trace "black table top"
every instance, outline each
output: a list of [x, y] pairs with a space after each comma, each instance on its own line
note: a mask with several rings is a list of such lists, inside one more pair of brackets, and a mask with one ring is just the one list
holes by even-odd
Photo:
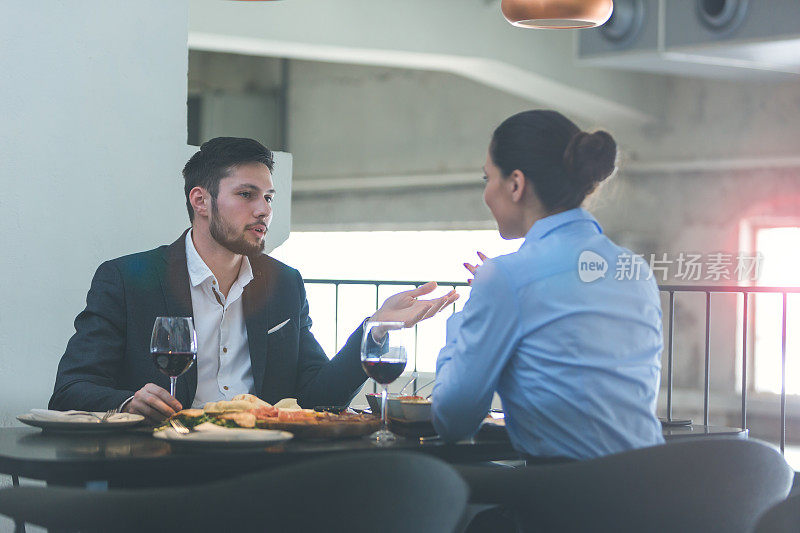
[[47, 481], [54, 484], [75, 485], [97, 480], [107, 481], [113, 486], [152, 486], [190, 483], [218, 479], [332, 454], [371, 450], [386, 451], [397, 450], [427, 453], [452, 463], [518, 459], [519, 455], [512, 447], [504, 431], [481, 432], [473, 442], [446, 444], [439, 440], [400, 439], [387, 447], [377, 447], [365, 438], [321, 441], [292, 440], [272, 446], [234, 449], [185, 447], [154, 439], [147, 430], [132, 430], [112, 433], [92, 434], [43, 432], [37, 428], [0, 428], [0, 473]]
[[[108, 481], [111, 486], [163, 486], [215, 480], [327, 455], [371, 450], [386, 451], [399, 450], [426, 453], [452, 463], [482, 462], [496, 460], [519, 459], [519, 455], [512, 447], [504, 430], [496, 427], [480, 432], [474, 441], [447, 444], [439, 440], [424, 440], [400, 438], [388, 447], [377, 447], [365, 438], [313, 441], [293, 440], [271, 446], [233, 449], [185, 447], [153, 438], [148, 429], [96, 434], [46, 432], [32, 428], [0, 428], [0, 473], [41, 480], [63, 485], [82, 485], [89, 481]], [[684, 427], [667, 427], [663, 428], [665, 440], [670, 441], [696, 437], [747, 437], [747, 432], [738, 428], [696, 425]]]

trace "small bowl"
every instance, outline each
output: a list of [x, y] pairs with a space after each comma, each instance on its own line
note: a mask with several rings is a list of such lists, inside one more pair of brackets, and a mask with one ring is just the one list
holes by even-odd
[[[365, 395], [372, 413], [377, 416], [381, 416], [381, 393], [368, 393]], [[387, 417], [401, 417], [402, 413], [399, 406], [393, 407], [393, 404], [397, 403], [395, 398], [396, 394], [390, 393], [387, 398], [388, 400], [388, 406]], [[396, 416], [391, 413], [396, 412]]]
[[409, 422], [418, 422], [429, 421], [432, 419], [431, 408], [433, 403], [429, 401], [409, 400], [401, 400], [400, 404], [403, 419]]
[[400, 419], [404, 418], [404, 417], [401, 405], [402, 401], [396, 397], [388, 397], [387, 418], [393, 418]]

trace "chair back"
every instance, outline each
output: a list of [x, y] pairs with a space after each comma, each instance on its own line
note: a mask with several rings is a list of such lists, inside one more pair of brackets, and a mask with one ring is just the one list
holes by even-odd
[[779, 503], [768, 510], [759, 520], [755, 530], [756, 533], [797, 533], [800, 529], [800, 494], [796, 494]]
[[[451, 467], [439, 460], [420, 454], [381, 451], [332, 456], [198, 486], [151, 489], [92, 491], [77, 488], [23, 487], [0, 490], [0, 512], [13, 518], [48, 528], [87, 531], [155, 531], [230, 532], [342, 531], [443, 532], [455, 530], [464, 511], [468, 494], [466, 484]], [[200, 456], [196, 468], [204, 468]]]
[[503, 503], [516, 508], [524, 529], [532, 531], [700, 531], [751, 532], [760, 514], [785, 497], [791, 487], [793, 472], [784, 459], [775, 449], [757, 442], [739, 439], [706, 439], [674, 443], [631, 451], [591, 460], [560, 465], [511, 469], [460, 468], [472, 491], [471, 501], [478, 503]]

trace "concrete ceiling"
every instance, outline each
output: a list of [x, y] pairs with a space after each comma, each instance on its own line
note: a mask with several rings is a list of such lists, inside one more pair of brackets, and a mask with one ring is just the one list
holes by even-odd
[[666, 89], [660, 75], [617, 71], [577, 65], [575, 61], [575, 31], [519, 29], [510, 25], [503, 19], [497, 0], [407, 0], [400, 2], [385, 0], [288, 0], [277, 2], [247, 2], [212, 0], [190, 0], [189, 45], [191, 49], [300, 59], [445, 71], [466, 77], [548, 107], [553, 107], [591, 124], [643, 124], [656, 120], [661, 113]]

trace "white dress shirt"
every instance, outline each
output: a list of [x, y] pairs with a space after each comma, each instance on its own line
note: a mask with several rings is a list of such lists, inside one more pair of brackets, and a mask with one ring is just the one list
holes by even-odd
[[193, 243], [190, 230], [186, 236], [186, 253], [193, 313], [198, 345], [197, 362], [197, 390], [191, 407], [198, 408], [211, 401], [230, 400], [234, 395], [254, 392], [254, 386], [246, 327], [243, 310], [242, 296], [244, 288], [253, 278], [252, 268], [247, 257], [243, 257], [238, 277], [231, 287], [226, 298], [220, 291], [217, 279], [199, 255]]

